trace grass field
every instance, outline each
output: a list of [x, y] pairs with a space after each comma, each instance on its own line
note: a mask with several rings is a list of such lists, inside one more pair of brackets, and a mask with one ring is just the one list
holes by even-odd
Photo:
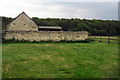
[[118, 45], [116, 44], [99, 43], [95, 42], [90, 42], [92, 43], [10, 43], [3, 44], [2, 48], [3, 52], [3, 74], [2, 72], [3, 78], [117, 78], [118, 76], [118, 72], [117, 74], [118, 68]]

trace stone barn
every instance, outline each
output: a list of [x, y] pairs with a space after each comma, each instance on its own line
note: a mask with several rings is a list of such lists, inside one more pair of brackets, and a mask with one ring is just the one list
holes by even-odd
[[36, 23], [32, 20], [30, 20], [32, 19], [23, 12], [17, 16], [7, 27], [7, 30], [10, 31], [38, 31], [38, 27]]
[[62, 40], [67, 41], [76, 41], [83, 40], [87, 39], [88, 35], [88, 32], [86, 31], [62, 31], [62, 28], [59, 26], [39, 26], [28, 16], [23, 12], [17, 16], [7, 27], [7, 30], [6, 31], [2, 31], [3, 35], [3, 39], [9, 40], [13, 39], [18, 40], [35, 41], [64, 41]]

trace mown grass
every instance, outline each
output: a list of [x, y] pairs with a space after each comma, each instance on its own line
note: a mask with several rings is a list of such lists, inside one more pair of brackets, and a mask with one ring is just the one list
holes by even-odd
[[117, 78], [118, 76], [118, 45], [114, 44], [100, 43], [92, 42], [90, 43], [10, 43], [12, 44], [8, 43], [3, 44], [2, 49], [3, 47], [3, 75], [2, 73], [3, 78]]

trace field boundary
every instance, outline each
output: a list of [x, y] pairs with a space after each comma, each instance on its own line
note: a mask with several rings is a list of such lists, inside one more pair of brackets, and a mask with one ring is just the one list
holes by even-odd
[[88, 36], [88, 39], [91, 39], [95, 41], [102, 42], [113, 43], [120, 44], [120, 36]]

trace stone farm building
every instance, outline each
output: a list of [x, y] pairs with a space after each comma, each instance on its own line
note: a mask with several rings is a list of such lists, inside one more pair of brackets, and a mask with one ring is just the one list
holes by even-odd
[[28, 16], [23, 12], [20, 14], [8, 25], [7, 30], [10, 31], [40, 31], [38, 30], [47, 31], [60, 31], [63, 29], [61, 27], [57, 26], [37, 26], [37, 24]]
[[3, 31], [3, 38], [6, 39], [24, 40], [29, 41], [59, 41], [63, 40], [72, 41], [70, 40], [74, 41], [83, 40], [87, 39], [88, 35], [88, 32], [86, 31], [80, 31], [76, 32], [72, 31], [62, 31], [62, 28], [59, 26], [39, 26], [28, 16], [23, 12], [17, 16], [12, 22], [7, 25], [7, 30], [5, 31]]

